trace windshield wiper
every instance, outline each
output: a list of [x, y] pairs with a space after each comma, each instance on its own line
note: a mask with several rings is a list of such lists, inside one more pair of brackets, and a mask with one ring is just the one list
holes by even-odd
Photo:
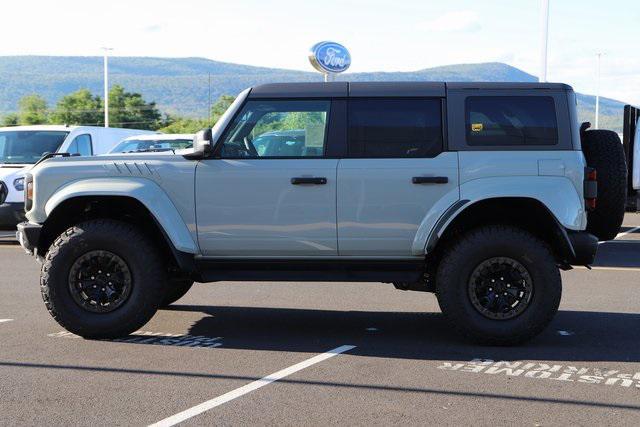
[[63, 157], [77, 156], [73, 154], [66, 152], [56, 152], [54, 153], [45, 153], [34, 165], [34, 167], [46, 160], [50, 158], [58, 156]]

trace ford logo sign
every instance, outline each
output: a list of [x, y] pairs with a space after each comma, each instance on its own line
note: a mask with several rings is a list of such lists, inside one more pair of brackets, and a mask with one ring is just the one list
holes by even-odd
[[313, 67], [322, 73], [328, 74], [331, 73], [340, 73], [346, 71], [349, 67], [351, 63], [351, 57], [349, 52], [345, 47], [338, 43], [328, 41], [324, 41], [316, 44], [312, 47], [309, 55], [309, 59]]

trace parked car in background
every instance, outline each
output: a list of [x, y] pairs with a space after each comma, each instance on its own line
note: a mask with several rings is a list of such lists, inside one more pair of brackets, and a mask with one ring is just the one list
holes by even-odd
[[46, 153], [65, 152], [82, 156], [91, 156], [109, 152], [119, 141], [128, 136], [144, 134], [151, 134], [155, 132], [133, 129], [111, 128], [84, 126], [46, 125], [0, 127], [0, 228], [12, 228], [24, 218], [24, 198], [23, 194], [24, 184], [24, 170], [35, 163]]
[[129, 137], [123, 140], [112, 149], [108, 154], [125, 153], [158, 152], [174, 153], [178, 151], [192, 148], [194, 134], [155, 134], [151, 135], [140, 135]]

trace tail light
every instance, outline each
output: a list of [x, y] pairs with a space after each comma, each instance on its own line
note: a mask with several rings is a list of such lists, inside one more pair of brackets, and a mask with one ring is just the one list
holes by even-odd
[[24, 191], [25, 203], [25, 211], [29, 211], [32, 207], [33, 203], [33, 189], [34, 187], [33, 178], [30, 174], [25, 177]]
[[587, 210], [591, 211], [596, 208], [597, 200], [597, 172], [595, 168], [587, 167], [586, 166], [584, 174], [584, 191], [585, 205]]

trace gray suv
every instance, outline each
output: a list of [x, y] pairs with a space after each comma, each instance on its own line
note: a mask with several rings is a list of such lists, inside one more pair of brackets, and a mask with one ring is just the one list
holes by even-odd
[[593, 262], [598, 240], [613, 239], [621, 224], [626, 186], [617, 181], [620, 167], [625, 175], [624, 157], [609, 131], [590, 130], [577, 122], [575, 93], [564, 84], [426, 83], [329, 83], [264, 84], [243, 91], [213, 128], [196, 134], [193, 152], [183, 155], [114, 155], [92, 158], [58, 156], [42, 161], [28, 172], [25, 184], [27, 221], [19, 226], [18, 236], [23, 247], [42, 261], [41, 293], [52, 316], [66, 329], [87, 338], [109, 338], [129, 334], [144, 325], [159, 308], [180, 299], [195, 282], [236, 281], [367, 281], [392, 283], [398, 289], [435, 293], [445, 316], [460, 333], [478, 342], [503, 345], [522, 342], [541, 332], [556, 314], [561, 296], [560, 270]]

